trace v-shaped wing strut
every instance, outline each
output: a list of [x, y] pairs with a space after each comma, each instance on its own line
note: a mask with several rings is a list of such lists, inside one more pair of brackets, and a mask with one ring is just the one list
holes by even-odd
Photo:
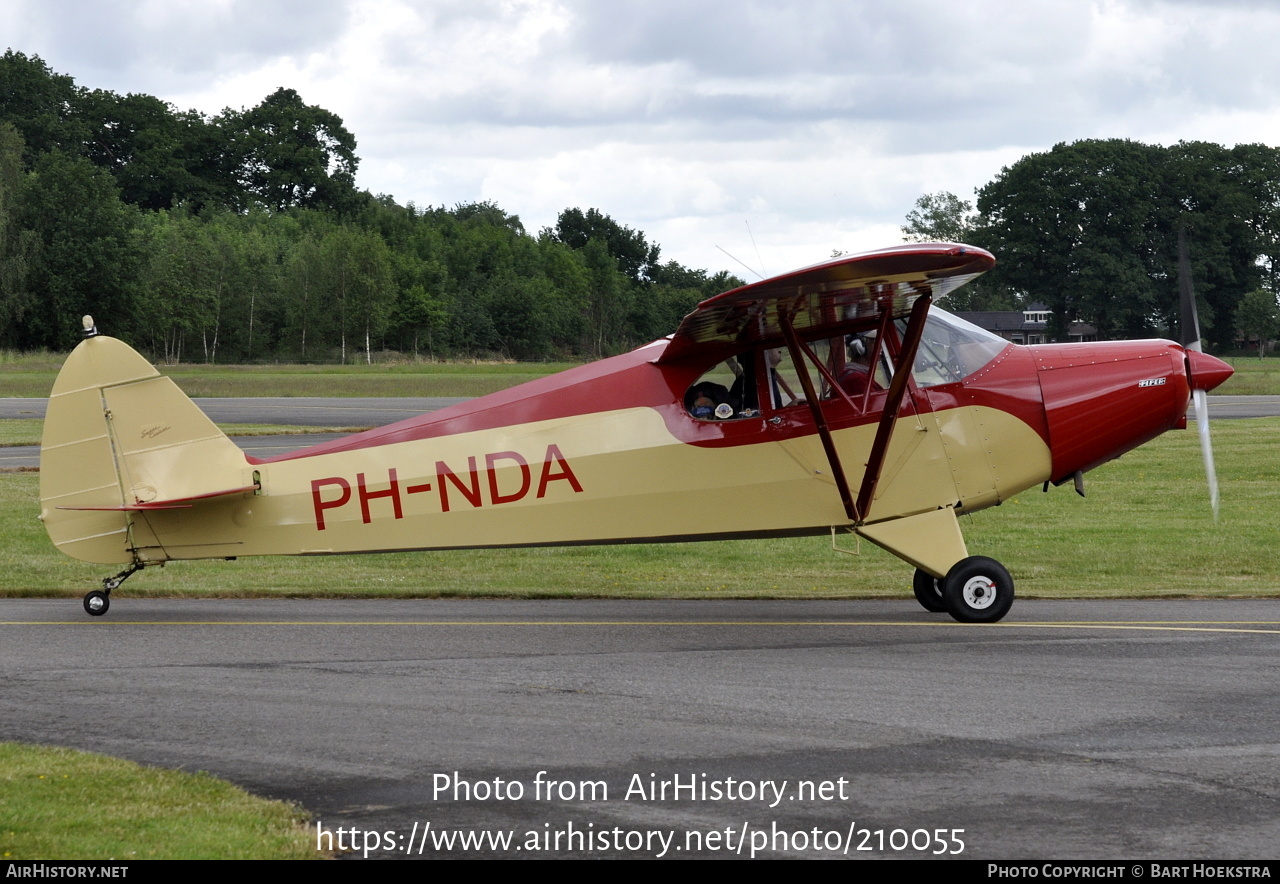
[[[894, 428], [907, 392], [909, 380], [932, 298], [926, 294], [918, 298], [913, 305], [899, 352], [894, 373], [856, 502], [821, 405], [808, 366], [808, 351], [799, 339], [789, 313], [783, 310], [778, 311], [779, 324], [795, 367], [847, 516], [854, 524], [861, 524], [867, 517], [884, 464]], [[892, 317], [887, 307], [883, 311], [879, 341], [885, 340]]]
[[884, 408], [864, 474], [856, 505], [856, 509], [863, 519], [867, 517], [887, 454], [889, 445], [905, 396], [932, 298], [926, 295], [915, 301], [904, 335], [893, 378], [890, 384]]

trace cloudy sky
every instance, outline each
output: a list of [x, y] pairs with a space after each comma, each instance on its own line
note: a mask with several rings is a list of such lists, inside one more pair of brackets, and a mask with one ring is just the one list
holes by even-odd
[[597, 207], [662, 245], [664, 259], [750, 276], [718, 248], [772, 274], [825, 258], [833, 249], [858, 250], [900, 242], [899, 226], [921, 193], [948, 190], [966, 198], [1019, 157], [1063, 141], [1112, 136], [1168, 145], [1179, 140], [1280, 143], [1280, 5], [1267, 0], [638, 0], [6, 0], [0, 6], [0, 44], [41, 58], [82, 86], [148, 94], [206, 113], [255, 105], [280, 85], [341, 116], [359, 141], [359, 187], [425, 206], [491, 199], [536, 232], [567, 206]]

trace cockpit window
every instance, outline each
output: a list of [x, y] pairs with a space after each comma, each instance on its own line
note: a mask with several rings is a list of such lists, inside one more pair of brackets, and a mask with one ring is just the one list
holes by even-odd
[[684, 404], [688, 413], [696, 419], [713, 421], [738, 419], [760, 416], [753, 364], [753, 353], [746, 352], [718, 364], [701, 376], [685, 393]]
[[[919, 386], [925, 387], [958, 382], [986, 365], [1008, 346], [1009, 342], [975, 325], [937, 308], [932, 308], [927, 319], [913, 368], [913, 378]], [[899, 320], [899, 333], [905, 332], [905, 320]]]

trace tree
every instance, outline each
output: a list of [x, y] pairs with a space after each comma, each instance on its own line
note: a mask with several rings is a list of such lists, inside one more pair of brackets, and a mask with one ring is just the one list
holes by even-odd
[[429, 294], [423, 285], [417, 284], [399, 290], [391, 317], [391, 325], [403, 335], [408, 334], [412, 336], [412, 347], [415, 361], [418, 357], [420, 336], [425, 334], [429, 357], [434, 358], [433, 336], [448, 323], [448, 313], [441, 300]]
[[71, 77], [54, 73], [39, 56], [31, 56], [9, 49], [0, 58], [0, 120], [11, 123], [21, 134], [25, 148], [24, 160], [29, 166], [39, 154], [58, 149], [73, 152], [77, 139], [71, 116], [79, 93]]
[[166, 209], [181, 203], [203, 206], [212, 201], [220, 204], [227, 196], [225, 179], [215, 171], [210, 159], [223, 153], [209, 138], [209, 124], [196, 112], [179, 113], [169, 104], [151, 96], [142, 94], [119, 95], [102, 89], [80, 94], [76, 104], [76, 116], [85, 134], [84, 154], [96, 165], [109, 171], [115, 179], [124, 201], [146, 209]]
[[1164, 325], [1172, 333], [1179, 321], [1177, 282], [1178, 229], [1185, 226], [1203, 335], [1218, 348], [1231, 348], [1235, 334], [1234, 310], [1246, 292], [1261, 285], [1263, 274], [1258, 257], [1265, 252], [1262, 233], [1266, 223], [1258, 192], [1249, 180], [1248, 161], [1256, 159], [1208, 142], [1182, 142], [1163, 150], [1164, 160], [1160, 169], [1161, 189], [1158, 223], [1152, 230], [1152, 275], [1165, 316]]
[[141, 255], [134, 232], [135, 214], [121, 202], [111, 176], [82, 158], [71, 157], [57, 150], [42, 155], [24, 182], [18, 223], [32, 233], [33, 252], [28, 279], [34, 303], [23, 333], [23, 346], [68, 349], [77, 340], [81, 315], [93, 314], [103, 329], [127, 339], [134, 329], [138, 271]]
[[1249, 337], [1258, 338], [1258, 353], [1260, 358], [1264, 357], [1267, 344], [1280, 332], [1280, 306], [1274, 293], [1263, 289], [1256, 289], [1247, 293], [1241, 300], [1236, 314], [1239, 325], [1247, 344]]
[[[901, 227], [905, 242], [952, 242], [977, 244], [982, 237], [978, 226], [979, 220], [972, 203], [946, 191], [926, 194], [917, 199], [914, 209], [906, 215], [906, 224]], [[1011, 310], [1021, 308], [1020, 300], [1012, 289], [988, 277], [983, 277], [947, 295], [944, 307], [953, 311]]]
[[144, 226], [144, 242], [147, 258], [141, 277], [144, 294], [142, 300], [142, 332], [151, 343], [151, 351], [170, 365], [179, 364], [198, 336], [207, 331], [211, 315], [208, 293], [203, 283], [207, 257], [201, 222], [193, 218], [157, 213], [148, 217]]
[[1102, 337], [1150, 335], [1163, 312], [1154, 278], [1153, 258], [1165, 250], [1151, 235], [1160, 226], [1160, 149], [1129, 141], [1115, 140], [1059, 144], [1049, 152], [1027, 155], [977, 192], [982, 221], [978, 244], [993, 250], [1000, 262], [989, 275], [989, 284], [1004, 285], [1052, 308], [1050, 335], [1063, 341], [1068, 323], [1078, 318], [1096, 325]]
[[1178, 230], [1187, 228], [1202, 333], [1214, 347], [1229, 348], [1234, 341], [1236, 306], [1246, 292], [1259, 287], [1280, 257], [1280, 152], [1258, 144], [1229, 149], [1205, 142], [1183, 142], [1168, 148], [1112, 139], [1060, 144], [1047, 152], [1025, 156], [978, 192], [979, 221], [974, 243], [992, 249], [1001, 263], [980, 282], [1001, 284], [1048, 304], [1054, 312], [1051, 334], [1060, 337], [1067, 321], [1078, 318], [1094, 324], [1102, 337], [1178, 334]]
[[21, 328], [24, 318], [33, 305], [32, 295], [27, 286], [27, 276], [34, 246], [33, 233], [19, 226], [19, 215], [24, 176], [22, 169], [22, 138], [15, 128], [7, 123], [0, 123], [0, 344], [10, 347], [19, 346], [22, 338]]
[[305, 362], [317, 355], [325, 345], [325, 316], [320, 297], [320, 246], [316, 236], [309, 232], [292, 246], [285, 258], [284, 287], [288, 301], [287, 316], [287, 332], [291, 346], [296, 340], [298, 357]]
[[906, 242], [948, 242], [965, 243], [971, 241], [976, 221], [973, 204], [949, 192], [942, 191], [923, 195], [916, 201], [915, 208], [905, 216], [907, 223], [901, 227]]
[[599, 240], [622, 272], [634, 282], [651, 280], [657, 270], [661, 247], [648, 243], [643, 233], [620, 224], [607, 215], [592, 207], [584, 213], [575, 207], [562, 211], [553, 234], [558, 240], [579, 251], [585, 251], [590, 240]]
[[367, 364], [371, 362], [372, 340], [383, 333], [389, 321], [394, 295], [389, 254], [382, 239], [376, 235], [348, 227], [338, 227], [331, 231], [319, 244], [317, 259], [318, 294], [324, 311], [336, 325], [342, 363], [346, 364], [348, 340], [352, 332], [363, 332]]
[[619, 269], [603, 240], [593, 238], [586, 243], [583, 254], [589, 280], [587, 314], [590, 353], [598, 358], [606, 354], [611, 344], [620, 340], [626, 319], [631, 308], [632, 294], [627, 277]]
[[228, 138], [228, 158], [234, 176], [242, 190], [264, 206], [277, 211], [293, 207], [320, 208], [335, 211], [353, 211], [360, 206], [353, 179], [359, 162], [355, 155], [356, 140], [337, 115], [317, 106], [306, 105], [295, 90], [280, 88], [256, 107], [247, 111], [226, 111], [213, 122]]

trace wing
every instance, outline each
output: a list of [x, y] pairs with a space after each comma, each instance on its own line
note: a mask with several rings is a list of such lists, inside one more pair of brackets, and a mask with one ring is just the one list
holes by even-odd
[[922, 293], [936, 300], [994, 266], [995, 258], [983, 249], [955, 243], [911, 244], [837, 258], [722, 293], [699, 304], [682, 322], [658, 363], [679, 361], [691, 355], [744, 343], [784, 344], [779, 313], [787, 313], [796, 332], [802, 336], [816, 327], [834, 334], [874, 327], [886, 307], [895, 318], [906, 317]]

